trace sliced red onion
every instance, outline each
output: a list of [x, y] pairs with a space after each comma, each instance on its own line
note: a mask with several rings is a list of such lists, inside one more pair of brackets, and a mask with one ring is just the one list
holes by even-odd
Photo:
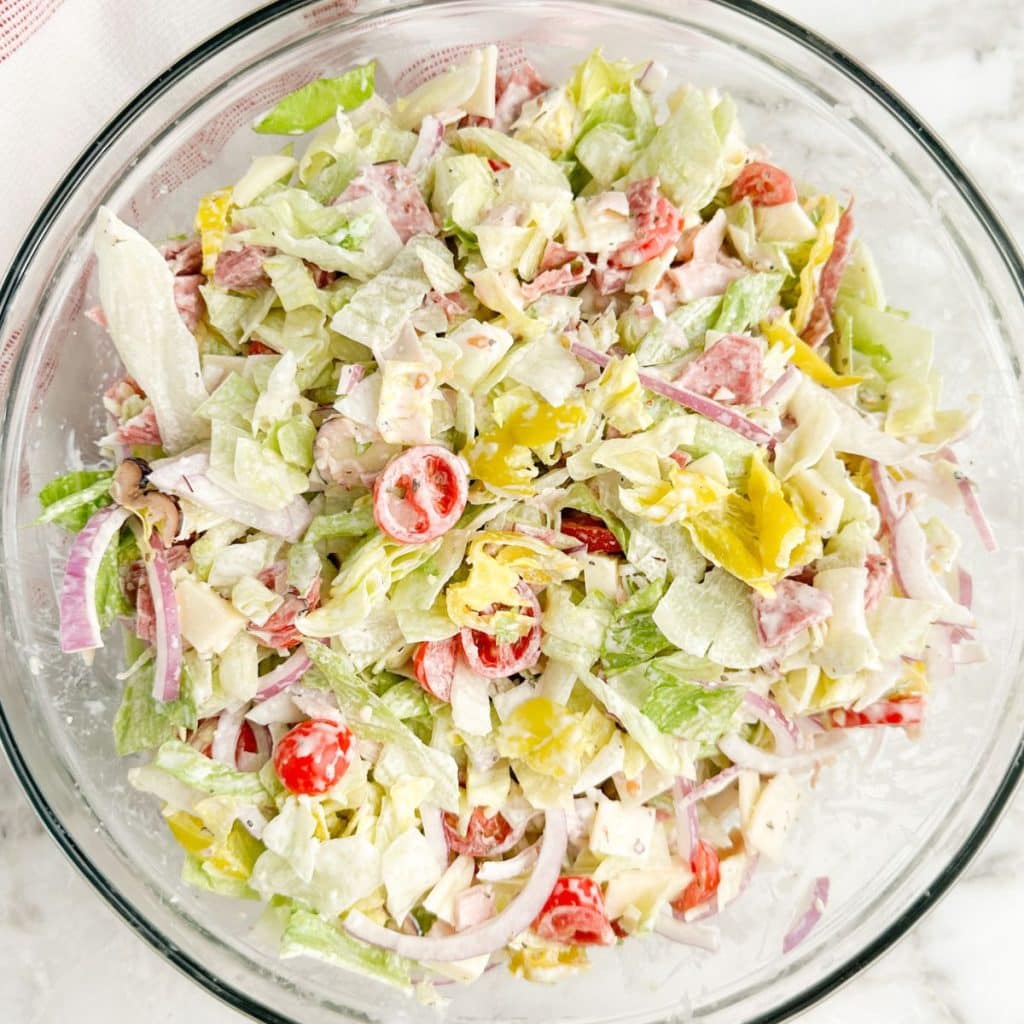
[[564, 552], [571, 554], [585, 549], [586, 545], [575, 538], [563, 533], [547, 528], [537, 527], [519, 522], [515, 522], [514, 531], [541, 541]]
[[147, 578], [152, 598], [155, 623], [154, 698], [160, 701], [173, 701], [179, 697], [182, 663], [182, 642], [177, 601], [166, 556], [158, 535], [154, 533], [151, 539], [151, 552], [145, 563]]
[[838, 740], [827, 736], [822, 738], [817, 749], [803, 753], [798, 753], [788, 756], [781, 756], [769, 753], [732, 734], [722, 738], [719, 743], [719, 748], [738, 768], [754, 770], [763, 775], [794, 773], [811, 769], [818, 764]]
[[536, 816], [536, 814], [530, 814], [517, 824], [513, 825], [509, 834], [502, 842], [494, 846], [489, 852], [488, 856], [495, 857], [507, 852], [516, 846], [524, 836], [529, 825]]
[[957, 573], [958, 603], [969, 611], [972, 610], [973, 602], [973, 579], [970, 573], [962, 567], [958, 567]]
[[285, 661], [270, 672], [259, 678], [260, 687], [253, 699], [259, 703], [282, 692], [300, 680], [313, 663], [302, 648], [296, 651]]
[[871, 475], [878, 502], [880, 516], [883, 527], [892, 532], [905, 511], [905, 503], [902, 495], [897, 494], [892, 480], [886, 468], [876, 461], [872, 460], [871, 465]]
[[420, 815], [424, 834], [430, 846], [439, 867], [443, 871], [449, 866], [449, 849], [443, 823], [441, 810], [433, 804], [423, 804], [420, 808]]
[[545, 828], [536, 865], [527, 884], [502, 912], [482, 925], [449, 936], [436, 938], [403, 934], [377, 924], [358, 911], [351, 911], [343, 922], [344, 927], [353, 937], [418, 961], [452, 962], [492, 953], [503, 948], [513, 939], [529, 928], [549, 897], [560, 874], [568, 840], [565, 812], [559, 810], [547, 810], [545, 814]]
[[998, 543], [980, 502], [974, 482], [966, 476], [958, 474], [957, 483], [967, 513], [971, 519], [982, 543], [987, 551], [995, 553], [998, 549]]
[[783, 953], [787, 954], [799, 945], [805, 939], [821, 918], [827, 904], [829, 896], [830, 881], [828, 877], [823, 876], [815, 879], [805, 908], [783, 938]]
[[893, 568], [899, 586], [908, 598], [949, 606], [954, 604], [951, 597], [932, 572], [927, 563], [927, 539], [916, 516], [907, 510], [895, 523], [891, 530], [891, 541]]
[[219, 714], [212, 741], [210, 755], [212, 759], [233, 768], [238, 767], [236, 755], [240, 733], [245, 718], [244, 707], [233, 710], [225, 709]]
[[270, 758], [272, 750], [272, 742], [269, 728], [265, 725], [250, 722], [250, 728], [257, 747], [256, 752], [243, 750], [237, 755], [237, 765], [240, 771], [254, 772], [259, 771]]
[[776, 702], [749, 691], [744, 699], [747, 706], [755, 715], [772, 733], [775, 740], [775, 752], [781, 756], [790, 756], [801, 746], [802, 738], [800, 731], [788, 718]]
[[720, 934], [718, 929], [694, 924], [674, 918], [670, 913], [666, 912], [659, 916], [654, 925], [654, 931], [663, 937], [675, 942], [686, 945], [699, 947], [710, 952], [716, 952], [720, 945]]
[[427, 166], [440, 147], [444, 137], [445, 125], [439, 118], [433, 115], [427, 115], [422, 120], [416, 145], [406, 165], [409, 171], [417, 173]]
[[691, 805], [695, 806], [701, 801], [717, 794], [727, 788], [738, 776], [743, 768], [737, 764], [732, 764], [711, 778], [692, 788], [689, 792], [675, 798], [675, 806], [677, 814]]
[[356, 386], [363, 378], [365, 374], [365, 367], [360, 364], [347, 364], [342, 366], [339, 375], [339, 379], [336, 393], [339, 397], [348, 395], [352, 393]]
[[[723, 426], [758, 444], [769, 445], [774, 442], [774, 436], [765, 428], [739, 413], [703, 396], [674, 384], [652, 374], [641, 372], [637, 375], [643, 386], [698, 414]], [[612, 357], [574, 341], [569, 347], [573, 354], [602, 368], [608, 365]]]
[[239, 498], [212, 480], [208, 474], [210, 466], [209, 455], [204, 451], [153, 462], [148, 479], [151, 485], [160, 491], [188, 499], [203, 507], [266, 533], [294, 542], [299, 540], [311, 521], [312, 514], [304, 497], [298, 496], [282, 510], [269, 510]]
[[760, 399], [759, 404], [766, 407], [786, 400], [791, 390], [798, 382], [798, 374], [794, 366], [788, 363], [783, 372], [776, 380], [764, 393]]
[[674, 806], [675, 812], [677, 854], [690, 860], [695, 852], [699, 838], [699, 823], [696, 800], [690, 799], [695, 788], [689, 780], [677, 777], [673, 789]]
[[71, 653], [96, 649], [103, 646], [99, 619], [95, 601], [96, 582], [100, 565], [105, 552], [120, 530], [129, 514], [128, 510], [112, 504], [95, 512], [76, 536], [68, 555], [59, 598], [60, 637], [61, 651]]
[[531, 869], [538, 859], [539, 851], [539, 842], [533, 844], [514, 856], [505, 860], [486, 860], [479, 863], [477, 871], [477, 880], [484, 882], [500, 882], [521, 876]]
[[927, 640], [924, 660], [927, 677], [933, 683], [940, 680], [948, 679], [953, 675], [955, 662], [954, 647], [954, 631], [957, 627], [949, 627], [936, 623], [929, 631]]

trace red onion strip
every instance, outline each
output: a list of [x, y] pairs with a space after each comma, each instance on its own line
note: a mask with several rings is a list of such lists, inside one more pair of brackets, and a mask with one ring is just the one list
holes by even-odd
[[878, 505], [882, 524], [891, 533], [904, 513], [905, 505], [901, 495], [897, 494], [887, 469], [877, 461], [871, 460], [871, 476], [878, 501]]
[[797, 377], [797, 370], [789, 363], [777, 379], [764, 393], [758, 403], [763, 406], [770, 406], [781, 397], [786, 395], [787, 390]]
[[958, 602], [969, 611], [972, 609], [973, 601], [973, 579], [970, 573], [962, 567], [958, 567], [957, 573], [958, 591]]
[[740, 773], [742, 769], [739, 765], [734, 764], [724, 769], [714, 776], [694, 787], [681, 797], [677, 795], [675, 799], [676, 813], [686, 809], [691, 804], [695, 806], [701, 801], [715, 795], [728, 787]]
[[766, 752], [742, 739], [733, 733], [721, 739], [718, 747], [737, 767], [753, 770], [764, 775], [799, 772], [811, 769], [820, 762], [835, 741], [829, 743], [830, 737], [823, 737], [819, 744], [819, 748], [805, 753], [799, 753], [784, 757]]
[[682, 778], [677, 778], [673, 788], [677, 839], [676, 842], [677, 854], [691, 861], [699, 839], [699, 825], [696, 800], [689, 799], [694, 790], [692, 783]]
[[445, 125], [439, 118], [433, 115], [427, 115], [422, 119], [416, 144], [406, 166], [410, 172], [417, 173], [426, 166], [440, 147], [444, 137]]
[[828, 902], [830, 883], [827, 877], [822, 876], [815, 880], [810, 893], [807, 905], [783, 940], [783, 953], [787, 954], [804, 940], [820, 919]]
[[[637, 375], [643, 386], [698, 414], [723, 426], [758, 444], [769, 445], [774, 442], [774, 436], [765, 428], [744, 416], [710, 399], [651, 374], [641, 372]], [[569, 347], [574, 355], [602, 368], [608, 365], [612, 357], [574, 341]]]
[[312, 664], [304, 650], [298, 649], [288, 659], [270, 672], [260, 678], [260, 688], [253, 699], [258, 702], [264, 701], [282, 692], [295, 683], [299, 681]]
[[76, 537], [69, 552], [59, 597], [60, 643], [62, 652], [71, 653], [96, 649], [103, 646], [99, 619], [95, 601], [96, 581], [104, 553], [119, 532], [130, 512], [115, 505], [103, 508], [94, 513]]
[[927, 539], [915, 515], [907, 510], [891, 528], [891, 549], [894, 573], [901, 589], [906, 596], [913, 599], [932, 602], [948, 606], [955, 603], [927, 565]]
[[678, 943], [698, 947], [715, 953], [720, 947], [720, 935], [718, 929], [705, 927], [676, 919], [668, 912], [658, 917], [655, 923], [654, 930], [663, 937]]
[[339, 378], [336, 392], [338, 396], [346, 396], [352, 393], [365, 374], [365, 369], [363, 365], [359, 364], [347, 364], [342, 366], [339, 374]]
[[259, 771], [270, 758], [272, 747], [272, 742], [269, 727], [249, 721], [249, 725], [257, 747], [255, 752], [242, 750], [237, 757], [237, 765], [240, 770], [253, 772]]
[[217, 723], [213, 736], [210, 755], [212, 759], [233, 768], [238, 767], [236, 756], [239, 738], [244, 718], [244, 707], [236, 710], [224, 709], [218, 716]]
[[776, 702], [749, 691], [745, 696], [744, 701], [748, 707], [755, 715], [772, 733], [775, 740], [775, 752], [781, 756], [789, 756], [801, 745], [802, 737], [794, 723], [790, 721]]
[[539, 843], [535, 843], [514, 856], [505, 860], [486, 860], [479, 862], [477, 870], [477, 879], [482, 882], [496, 882], [518, 877], [530, 870], [537, 861], [539, 850]]
[[155, 532], [151, 540], [151, 554], [145, 561], [147, 577], [152, 597], [155, 623], [154, 699], [165, 702], [176, 700], [179, 694], [182, 665], [182, 642], [177, 601], [168, 563], [159, 537]]
[[966, 476], [958, 476], [957, 483], [966, 510], [974, 525], [981, 541], [987, 551], [995, 553], [998, 549], [998, 544], [991, 526], [981, 505], [974, 482]]
[[566, 534], [550, 529], [528, 525], [517, 521], [513, 527], [514, 531], [541, 541], [555, 548], [570, 554], [586, 549], [586, 545]]
[[445, 937], [414, 936], [397, 932], [377, 924], [358, 911], [351, 911], [343, 922], [345, 929], [354, 937], [375, 946], [392, 950], [400, 955], [420, 961], [452, 962], [495, 952], [529, 928], [551, 893], [560, 874], [568, 840], [565, 813], [560, 810], [547, 810], [545, 814], [545, 829], [536, 865], [527, 884], [502, 912], [482, 925]]

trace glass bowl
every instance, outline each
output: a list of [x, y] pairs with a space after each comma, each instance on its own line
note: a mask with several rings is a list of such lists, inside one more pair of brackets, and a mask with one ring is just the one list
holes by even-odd
[[[117, 367], [113, 348], [82, 312], [96, 301], [90, 234], [97, 204], [107, 203], [153, 239], [166, 237], [190, 222], [197, 196], [239, 176], [251, 155], [280, 145], [248, 131], [252, 117], [305, 80], [375, 58], [386, 89], [410, 84], [470, 44], [500, 40], [506, 62], [524, 51], [554, 79], [596, 45], [614, 57], [658, 58], [680, 79], [727, 88], [739, 103], [749, 138], [767, 144], [781, 164], [830, 191], [856, 193], [861, 234], [871, 242], [892, 302], [935, 329], [949, 405], [980, 395], [986, 418], [963, 453], [990, 509], [1003, 551], [986, 556], [960, 519], [991, 660], [936, 687], [927, 726], [917, 743], [886, 729], [851, 737], [848, 757], [821, 774], [781, 863], [765, 870], [721, 919], [724, 947], [716, 956], [650, 937], [597, 953], [593, 971], [555, 988], [530, 986], [497, 969], [470, 989], [446, 989], [448, 1022], [778, 1022], [848, 979], [906, 932], [950, 885], [993, 827], [1021, 774], [1024, 690], [1019, 686], [1024, 608], [1021, 537], [1024, 434], [1019, 386], [1024, 329], [1024, 271], [1005, 231], [952, 156], [888, 88], [822, 40], [765, 8], [742, 2], [651, 0], [641, 4], [603, 0], [449, 0], [433, 3], [273, 3], [218, 34], [161, 75], [105, 128], [62, 181], [37, 219], [0, 290], [0, 395], [4, 400], [2, 467], [2, 644], [0, 648], [0, 734], [19, 779], [43, 821], [74, 864], [135, 930], [178, 967], [225, 1001], [267, 1022], [428, 1021], [436, 1014], [397, 994], [312, 960], [280, 961], [249, 935], [256, 908], [187, 889], [179, 880], [179, 851], [161, 824], [156, 802], [130, 790], [109, 729], [121, 691], [110, 647], [90, 667], [58, 653], [55, 596], [65, 544], [52, 530], [35, 526], [35, 492], [53, 475], [96, 458], [95, 440], [103, 433], [98, 396]], [[833, 894], [825, 917], [803, 946], [783, 957], [780, 944], [813, 875], [830, 874]]]

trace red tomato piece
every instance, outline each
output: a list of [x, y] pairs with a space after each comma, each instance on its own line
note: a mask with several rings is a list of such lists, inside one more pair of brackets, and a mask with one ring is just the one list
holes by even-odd
[[373, 498], [374, 517], [381, 530], [395, 541], [406, 544], [421, 544], [433, 540], [447, 532], [458, 520], [466, 505], [468, 493], [468, 473], [463, 459], [438, 445], [424, 445], [408, 449], [393, 458], [374, 483]]
[[247, 355], [277, 355], [276, 351], [259, 340], [254, 339], [247, 343]]
[[557, 881], [550, 896], [533, 924], [533, 931], [542, 938], [569, 945], [615, 945], [616, 935], [607, 917], [600, 885], [591, 878], [580, 876], [562, 876]]
[[562, 512], [561, 525], [561, 532], [583, 543], [589, 553], [621, 553], [621, 546], [613, 533], [599, 518], [573, 510], [567, 510]]
[[[191, 741], [197, 740], [201, 742], [200, 751], [206, 757], [212, 757], [212, 734], [216, 727], [217, 720], [216, 716], [199, 721], [196, 729], [191, 736]], [[243, 720], [235, 750], [236, 764], [241, 753], [255, 753], [259, 750], [253, 729], [247, 720]], [[195, 741], [191, 745], [196, 746]]]
[[[487, 678], [502, 678], [532, 667], [540, 658], [541, 638], [541, 628], [539, 624], [511, 643], [502, 643], [490, 634], [467, 627], [461, 628], [460, 637], [464, 654], [471, 670]], [[517, 589], [530, 602], [524, 613], [537, 621], [540, 617], [540, 606], [536, 596], [526, 583], [521, 582]]]
[[691, 857], [691, 867], [694, 877], [678, 898], [671, 904], [677, 912], [684, 913], [709, 901], [715, 894], [720, 882], [720, 871], [719, 856], [713, 847], [704, 840], [699, 840], [696, 848]]
[[353, 737], [349, 729], [340, 722], [327, 719], [311, 719], [296, 726], [281, 738], [273, 753], [274, 766], [283, 785], [293, 793], [313, 796], [325, 793], [342, 778], [349, 766]]
[[733, 203], [749, 197], [753, 206], [773, 206], [795, 201], [797, 197], [796, 189], [790, 177], [778, 167], [765, 162], [755, 161], [745, 166], [732, 185], [731, 196]]
[[924, 698], [919, 696], [906, 696], [881, 700], [859, 711], [848, 709], [834, 709], [827, 713], [828, 724], [835, 728], [849, 728], [879, 726], [907, 726], [920, 724], [923, 720], [924, 708]]
[[482, 807], [478, 807], [473, 810], [464, 836], [458, 830], [458, 816], [449, 812], [444, 813], [443, 825], [449, 849], [457, 854], [465, 854], [476, 857], [483, 857], [491, 854], [508, 839], [512, 832], [511, 826], [504, 817], [499, 814], [487, 818]]
[[631, 268], [650, 261], [661, 255], [678, 241], [682, 227], [682, 218], [678, 209], [665, 197], [660, 194], [658, 178], [650, 178], [630, 184], [627, 193], [630, 213], [636, 224], [635, 238], [615, 250], [609, 257], [610, 267]]
[[440, 700], [450, 702], [453, 681], [457, 656], [461, 646], [459, 635], [445, 640], [421, 642], [414, 653], [413, 662], [414, 675], [424, 690]]

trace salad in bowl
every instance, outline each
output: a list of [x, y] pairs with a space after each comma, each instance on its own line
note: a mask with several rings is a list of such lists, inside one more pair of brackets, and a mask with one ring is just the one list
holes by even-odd
[[[285, 956], [313, 955], [436, 1000], [435, 980], [471, 981], [498, 964], [531, 981], [553, 981], [586, 967], [588, 947], [666, 939], [716, 949], [715, 918], [780, 851], [822, 762], [841, 757], [848, 729], [926, 727], [927, 695], [961, 664], [984, 659], [957, 536], [942, 518], [921, 514], [926, 497], [966, 509], [989, 548], [996, 542], [952, 446], [974, 428], [978, 411], [942, 408], [929, 331], [889, 304], [866, 242], [857, 236], [854, 201], [805, 186], [746, 141], [728, 95], [666, 81], [664, 68], [591, 55], [563, 84], [550, 84], [528, 63], [499, 71], [496, 47], [486, 47], [392, 102], [376, 92], [372, 63], [302, 87], [257, 121], [255, 131], [307, 137], [257, 158], [234, 184], [204, 196], [180, 238], [149, 240], [104, 207], [94, 236], [101, 304], [89, 313], [107, 332], [125, 368], [103, 395], [108, 463], [56, 478], [41, 491], [42, 519], [74, 533], [60, 592], [61, 649], [89, 657], [120, 622], [126, 647], [123, 700], [112, 725], [119, 754], [142, 755], [130, 780], [158, 800], [190, 885], [266, 905], [258, 932]], [[788, 953], [826, 911], [829, 864], [822, 864], [804, 906], [789, 907]]]

